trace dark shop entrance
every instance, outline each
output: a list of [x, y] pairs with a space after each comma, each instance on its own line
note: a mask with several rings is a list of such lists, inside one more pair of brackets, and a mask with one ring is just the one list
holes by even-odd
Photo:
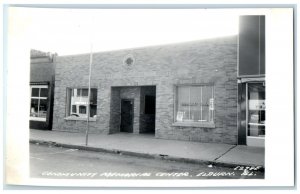
[[112, 87], [111, 92], [111, 101], [110, 124], [110, 133], [116, 133], [121, 132], [139, 134], [155, 134], [155, 124], [156, 102], [156, 86], [126, 86], [124, 87]]
[[133, 112], [134, 104], [134, 99], [122, 99], [121, 102], [121, 121], [120, 130], [121, 132], [125, 132], [132, 133], [133, 131], [133, 124], [134, 110]]

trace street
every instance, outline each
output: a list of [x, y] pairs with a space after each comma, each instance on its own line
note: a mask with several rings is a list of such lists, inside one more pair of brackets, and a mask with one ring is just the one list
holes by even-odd
[[156, 159], [150, 159], [124, 155], [99, 152], [85, 151], [81, 150], [35, 144], [30, 144], [30, 177], [37, 178], [75, 179], [264, 179], [264, 173], [251, 167], [247, 168], [238, 166], [234, 168], [229, 168], [206, 165], [179, 162]]

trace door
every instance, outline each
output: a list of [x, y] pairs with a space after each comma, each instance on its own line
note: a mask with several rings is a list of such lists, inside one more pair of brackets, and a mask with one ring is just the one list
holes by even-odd
[[263, 83], [247, 83], [247, 110], [248, 108], [247, 115], [247, 145], [258, 146], [264, 146], [265, 132], [265, 109], [266, 105], [265, 104], [265, 84]]
[[142, 133], [146, 133], [153, 134], [155, 133], [155, 96], [147, 95], [145, 95], [145, 102], [143, 118], [144, 118], [142, 122], [143, 122], [143, 129]]
[[125, 132], [132, 133], [133, 131], [133, 107], [134, 103], [133, 99], [122, 99], [121, 102], [121, 123], [120, 130], [121, 132]]

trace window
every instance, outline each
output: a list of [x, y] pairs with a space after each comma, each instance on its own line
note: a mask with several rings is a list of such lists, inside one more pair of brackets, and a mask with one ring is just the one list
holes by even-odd
[[79, 114], [86, 114], [86, 106], [80, 105], [79, 108]]
[[46, 121], [47, 112], [48, 108], [48, 86], [46, 85], [38, 85], [34, 86], [31, 86], [30, 112], [30, 120], [41, 121]]
[[188, 123], [195, 122], [202, 123], [200, 122], [213, 123], [214, 121], [214, 105], [213, 86], [208, 85], [204, 85], [198, 86], [177, 86], [176, 106], [175, 117], [175, 122], [184, 122]]
[[90, 109], [90, 117], [96, 117], [97, 113], [97, 89], [93, 88], [91, 88], [90, 99], [90, 101], [88, 101], [88, 89], [86, 88], [68, 88], [67, 91], [67, 116], [71, 116], [83, 118], [87, 118], [88, 112], [88, 105], [90, 106], [89, 111]]
[[77, 111], [77, 106], [76, 105], [72, 105], [72, 113], [75, 113], [76, 115]]

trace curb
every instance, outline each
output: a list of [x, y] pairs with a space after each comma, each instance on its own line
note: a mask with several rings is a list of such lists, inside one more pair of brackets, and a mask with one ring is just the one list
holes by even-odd
[[[245, 167], [253, 166], [257, 166], [258, 165], [253, 165], [238, 163], [228, 163], [213, 161], [196, 159], [186, 158], [177, 157], [159, 154], [154, 154], [135, 152], [114, 149], [110, 149], [95, 147], [91, 147], [83, 145], [66, 144], [62, 143], [55, 142], [43, 140], [38, 140], [30, 139], [29, 142], [33, 144], [50, 145], [57, 147], [61, 147], [75, 149], [88, 151], [99, 152], [115, 154], [125, 155], [130, 156], [147, 158], [152, 159], [158, 159], [170, 161], [189, 163], [196, 164], [208, 165], [212, 165], [218, 167], [234, 168], [238, 166]], [[257, 170], [260, 172], [264, 172], [265, 168], [262, 166]]]

